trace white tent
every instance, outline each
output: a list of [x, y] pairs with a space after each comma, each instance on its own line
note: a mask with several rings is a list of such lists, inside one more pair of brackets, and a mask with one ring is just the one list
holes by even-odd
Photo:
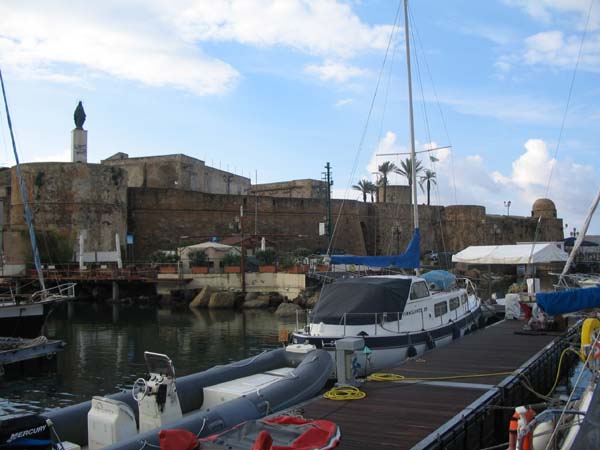
[[476, 264], [499, 264], [512, 265], [545, 263], [558, 262], [564, 262], [568, 259], [568, 254], [559, 248], [553, 243], [539, 243], [537, 244], [499, 245], [495, 246], [471, 246], [453, 256], [452, 261], [457, 263]]

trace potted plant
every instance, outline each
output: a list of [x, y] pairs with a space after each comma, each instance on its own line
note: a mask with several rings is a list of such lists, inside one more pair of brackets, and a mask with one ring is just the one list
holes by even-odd
[[197, 250], [189, 254], [189, 258], [191, 270], [192, 274], [204, 274], [208, 273], [208, 260], [207, 256], [205, 252], [201, 250]]
[[257, 251], [255, 256], [259, 264], [259, 272], [264, 273], [275, 273], [276, 271], [275, 261], [277, 256], [275, 251], [272, 249], [267, 249], [265, 250]]
[[151, 258], [152, 262], [158, 265], [159, 273], [170, 274], [177, 274], [177, 265], [179, 258], [175, 251], [166, 251], [158, 250], [152, 254]]
[[296, 261], [297, 273], [304, 273], [308, 272], [309, 267], [308, 263], [308, 258], [311, 254], [310, 250], [306, 248], [301, 247], [296, 249], [293, 253], [295, 257]]
[[240, 267], [241, 259], [240, 255], [232, 254], [227, 254], [221, 261], [225, 273], [240, 273], [241, 271]]

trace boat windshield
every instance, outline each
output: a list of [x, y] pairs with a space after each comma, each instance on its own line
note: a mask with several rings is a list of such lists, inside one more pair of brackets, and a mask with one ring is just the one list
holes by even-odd
[[341, 280], [325, 286], [319, 299], [311, 315], [311, 323], [341, 324], [346, 314], [345, 323], [349, 325], [373, 324], [374, 314], [391, 313], [394, 320], [403, 312], [408, 298], [411, 286], [411, 279], [375, 278], [364, 277], [355, 279]]

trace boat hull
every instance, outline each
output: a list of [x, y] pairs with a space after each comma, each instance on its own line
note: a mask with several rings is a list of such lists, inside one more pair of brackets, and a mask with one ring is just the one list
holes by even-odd
[[28, 303], [24, 304], [4, 306], [0, 307], [0, 335], [10, 337], [17, 337], [32, 338], [40, 335], [40, 331], [44, 323], [45, 316], [44, 313], [44, 305], [37, 303]]
[[[307, 400], [318, 394], [324, 386], [332, 369], [333, 363], [325, 351], [315, 350], [305, 354], [295, 354], [280, 348], [234, 363], [223, 366], [216, 366], [206, 371], [177, 378], [177, 392], [184, 417], [162, 429], [185, 429], [201, 436], [206, 436], [220, 432], [247, 420], [257, 419], [279, 410], [290, 407]], [[202, 409], [204, 398], [203, 388], [255, 374], [270, 371], [284, 366], [295, 367], [293, 371], [294, 376], [285, 378], [258, 391], [206, 410]], [[92, 401], [88, 401], [48, 413], [48, 417], [53, 421], [56, 430], [63, 440], [74, 442], [83, 446], [87, 445], [87, 416]], [[124, 450], [139, 450], [141, 440], [153, 445], [158, 445], [158, 429], [138, 435], [132, 438], [106, 448]], [[133, 399], [130, 391], [107, 396], [112, 399], [126, 402], [138, 416], [138, 405]]]
[[[392, 367], [399, 364], [408, 358], [420, 355], [431, 349], [449, 344], [450, 342], [474, 331], [484, 324], [480, 307], [459, 320], [451, 322], [443, 326], [424, 331], [393, 334], [381, 336], [363, 336], [365, 346], [371, 351], [356, 353], [356, 359], [358, 371], [357, 375], [365, 375]], [[311, 336], [301, 332], [294, 332], [291, 337], [293, 343], [302, 343], [311, 344], [328, 351], [333, 359], [335, 357], [335, 341], [347, 336]]]

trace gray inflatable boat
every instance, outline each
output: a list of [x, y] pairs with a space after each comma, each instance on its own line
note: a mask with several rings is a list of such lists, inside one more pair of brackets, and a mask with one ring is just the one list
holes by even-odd
[[89, 401], [47, 413], [60, 440], [71, 442], [91, 450], [106, 448], [113, 450], [138, 450], [146, 444], [159, 445], [158, 433], [159, 429], [185, 429], [200, 437], [216, 434], [248, 420], [254, 420], [293, 406], [316, 396], [324, 388], [333, 368], [332, 360], [328, 353], [308, 345], [299, 344], [266, 352], [247, 359], [176, 379], [172, 363], [165, 355], [146, 352], [145, 356], [150, 375], [147, 379], [140, 378], [135, 383], [132, 391], [123, 392], [104, 397], [96, 397]]

